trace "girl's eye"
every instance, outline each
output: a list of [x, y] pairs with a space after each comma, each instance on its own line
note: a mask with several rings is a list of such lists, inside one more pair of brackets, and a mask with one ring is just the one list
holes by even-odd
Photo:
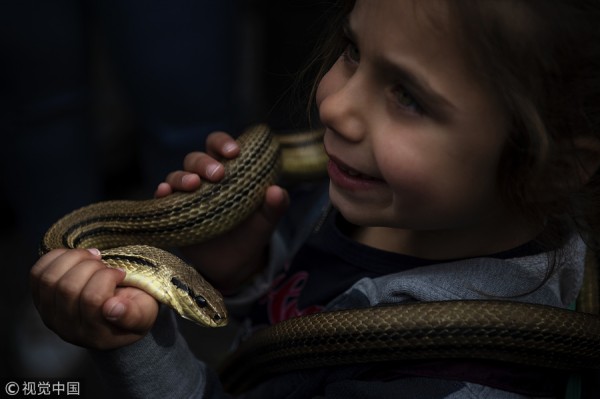
[[360, 60], [360, 53], [358, 48], [355, 44], [350, 41], [348, 41], [348, 43], [345, 49], [344, 48], [343, 56], [346, 61], [352, 63], [357, 64]]
[[401, 108], [416, 114], [422, 115], [424, 112], [423, 108], [421, 107], [411, 94], [407, 92], [402, 86], [394, 88], [393, 93], [394, 99]]

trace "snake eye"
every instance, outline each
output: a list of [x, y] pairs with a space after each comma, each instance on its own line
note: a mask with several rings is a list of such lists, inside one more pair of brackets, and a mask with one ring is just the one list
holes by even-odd
[[198, 295], [194, 297], [194, 299], [195, 303], [201, 308], [203, 308], [207, 306], [208, 305], [207, 301], [203, 296], [199, 295]]

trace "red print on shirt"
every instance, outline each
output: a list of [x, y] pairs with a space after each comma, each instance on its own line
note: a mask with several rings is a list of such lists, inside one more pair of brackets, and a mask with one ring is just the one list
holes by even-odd
[[309, 273], [301, 271], [294, 274], [285, 279], [286, 275], [281, 275], [274, 280], [272, 284], [271, 289], [266, 298], [267, 304], [267, 311], [270, 323], [273, 324], [295, 317], [316, 313], [322, 310], [323, 306], [313, 305], [303, 309], [298, 309], [298, 299], [309, 277]]

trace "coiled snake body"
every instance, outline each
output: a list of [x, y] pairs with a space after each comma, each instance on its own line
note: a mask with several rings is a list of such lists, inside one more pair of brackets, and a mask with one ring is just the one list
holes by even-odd
[[204, 325], [215, 327], [225, 325], [227, 321], [227, 314], [221, 295], [191, 267], [170, 253], [155, 247], [164, 248], [189, 245], [207, 240], [228, 231], [255, 211], [262, 201], [265, 189], [277, 179], [280, 167], [279, 146], [265, 125], [252, 128], [238, 139], [241, 149], [240, 154], [235, 160], [225, 163], [225, 177], [217, 184], [204, 181], [199, 190], [192, 193], [175, 193], [166, 197], [142, 201], [108, 201], [96, 203], [79, 209], [67, 215], [54, 224], [44, 236], [41, 247], [42, 254], [56, 248], [97, 248], [101, 250], [103, 261], [109, 266], [123, 269], [128, 273], [123, 284], [141, 288], [163, 303], [171, 307], [183, 317]]
[[[425, 303], [317, 314], [287, 321], [262, 331], [244, 345], [225, 368], [224, 381], [234, 390], [250, 386], [271, 373], [308, 367], [420, 358], [489, 358], [548, 367], [569, 368], [600, 368], [600, 318], [594, 315], [543, 306], [494, 301], [449, 301], [438, 303]], [[103, 260], [107, 265], [124, 269], [128, 273], [124, 284], [139, 287], [186, 318], [207, 326], [217, 327], [227, 323], [227, 314], [221, 295], [192, 268], [162, 248], [188, 245], [209, 239], [229, 230], [248, 217], [261, 203], [265, 189], [276, 181], [282, 159], [294, 165], [295, 159], [279, 152], [291, 151], [301, 139], [294, 137], [280, 146], [265, 126], [257, 126], [238, 138], [241, 149], [238, 158], [224, 163], [226, 170], [224, 179], [216, 184], [204, 182], [199, 190], [193, 193], [177, 193], [163, 198], [144, 201], [111, 201], [94, 204], [72, 212], [53, 225], [43, 237], [41, 253], [57, 248], [78, 248], [95, 247], [101, 250]], [[318, 173], [320, 159], [312, 172]], [[597, 303], [597, 289], [593, 299]]]

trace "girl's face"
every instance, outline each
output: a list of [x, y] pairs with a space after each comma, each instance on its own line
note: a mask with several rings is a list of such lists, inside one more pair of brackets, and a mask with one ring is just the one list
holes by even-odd
[[331, 201], [351, 223], [364, 227], [357, 232], [358, 239], [375, 247], [434, 259], [473, 256], [507, 249], [526, 241], [536, 234], [503, 204], [497, 182], [499, 160], [508, 135], [507, 118], [492, 94], [477, 80], [464, 59], [452, 33], [448, 12], [441, 1], [387, 0], [357, 0], [346, 27], [347, 48], [321, 81], [316, 94], [321, 120], [326, 127], [324, 143], [330, 158], [329, 168]]

